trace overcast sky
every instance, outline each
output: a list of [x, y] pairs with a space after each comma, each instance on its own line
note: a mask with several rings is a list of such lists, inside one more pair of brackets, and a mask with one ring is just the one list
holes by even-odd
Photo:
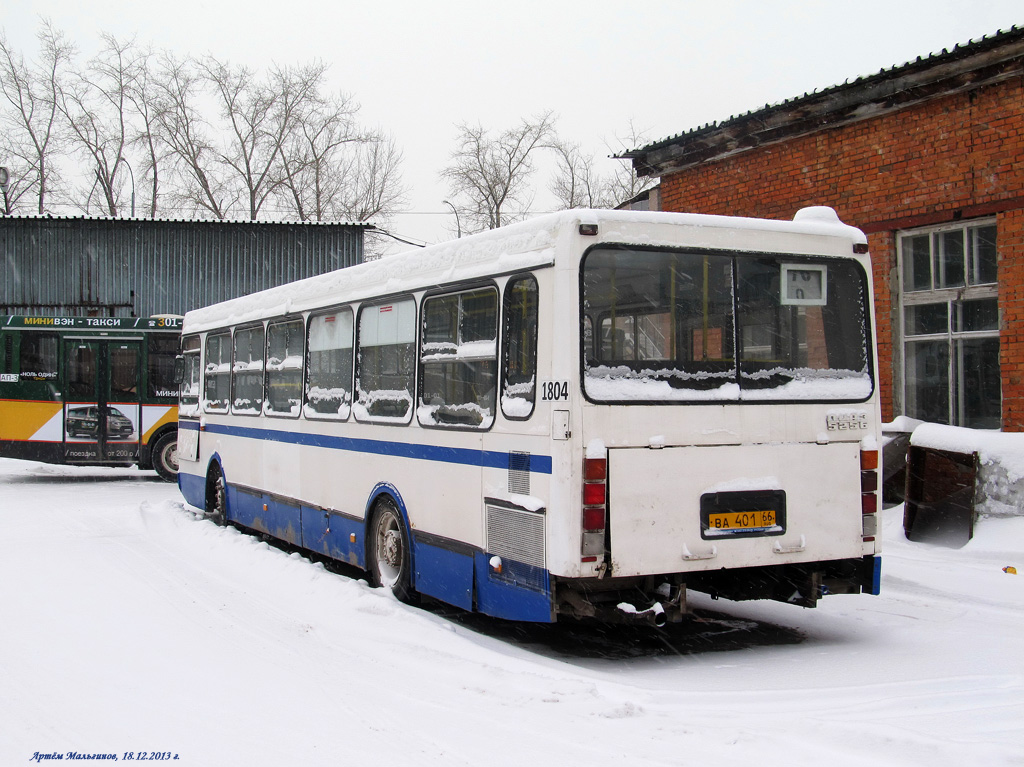
[[[430, 242], [447, 239], [455, 221], [443, 201], [449, 192], [437, 176], [453, 148], [458, 122], [479, 123], [495, 131], [516, 124], [521, 118], [553, 109], [560, 134], [605, 157], [606, 143], [627, 132], [631, 122], [653, 141], [883, 69], [1024, 23], [1022, 0], [860, 0], [856, 2], [781, 0], [650, 0], [640, 3], [599, 0], [517, 0], [498, 4], [449, 0], [288, 0], [281, 2], [218, 0], [1, 0], [0, 25], [10, 44], [34, 59], [40, 17], [47, 17], [87, 54], [94, 52], [103, 31], [182, 54], [205, 54], [258, 68], [270, 63], [295, 64], [320, 59], [330, 64], [331, 85], [352, 94], [362, 106], [361, 121], [392, 133], [404, 154], [403, 172], [411, 211], [393, 221], [394, 232]], [[534, 201], [538, 211], [551, 205], [543, 190]], [[541, 190], [546, 186], [546, 172], [534, 181]]]

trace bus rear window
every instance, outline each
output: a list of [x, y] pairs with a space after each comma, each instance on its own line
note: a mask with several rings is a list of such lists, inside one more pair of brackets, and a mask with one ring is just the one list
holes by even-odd
[[589, 400], [607, 402], [832, 400], [857, 401], [868, 398], [873, 390], [868, 365], [867, 288], [864, 270], [854, 261], [761, 254], [748, 255], [600, 247], [589, 252], [583, 263], [584, 388]]

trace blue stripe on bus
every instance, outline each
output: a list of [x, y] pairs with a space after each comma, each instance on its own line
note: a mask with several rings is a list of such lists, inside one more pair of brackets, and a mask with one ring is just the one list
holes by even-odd
[[[502, 469], [509, 469], [510, 453], [420, 444], [303, 433], [221, 424], [209, 424], [205, 428], [206, 432], [251, 439], [273, 441], [283, 443], [415, 459], [420, 460]], [[552, 474], [552, 460], [551, 456], [529, 454], [529, 471], [540, 474]], [[199, 425], [189, 422], [181, 422], [178, 428], [197, 429]]]

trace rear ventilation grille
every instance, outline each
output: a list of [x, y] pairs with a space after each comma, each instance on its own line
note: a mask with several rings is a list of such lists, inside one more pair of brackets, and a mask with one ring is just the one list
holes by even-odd
[[518, 452], [509, 452], [508, 488], [510, 493], [529, 495], [531, 490], [530, 485], [530, 453]]
[[485, 505], [486, 513], [486, 549], [488, 553], [540, 568], [545, 568], [545, 547], [544, 514], [489, 504]]

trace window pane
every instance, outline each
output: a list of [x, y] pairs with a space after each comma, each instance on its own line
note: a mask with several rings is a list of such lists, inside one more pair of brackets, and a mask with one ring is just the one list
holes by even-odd
[[794, 271], [793, 264], [782, 263], [786, 259], [739, 257], [737, 261], [737, 319], [740, 343], [741, 398], [745, 400], [823, 398], [857, 400], [870, 396], [872, 385], [867, 363], [868, 346], [866, 313], [867, 293], [863, 272], [856, 263], [836, 260], [812, 265], [828, 268], [814, 271], [822, 276], [823, 298], [810, 305], [793, 302], [780, 294], [783, 273]]
[[597, 331], [596, 348], [586, 343], [584, 384], [589, 397], [603, 401], [645, 401], [735, 398], [736, 372], [733, 349], [732, 257], [709, 254], [600, 248], [590, 251], [583, 265], [584, 325]]
[[958, 425], [969, 428], [988, 429], [999, 429], [1001, 425], [1001, 388], [999, 358], [999, 338], [994, 338], [962, 340], [958, 342], [961, 363], [962, 379], [959, 396], [959, 404], [960, 416]]
[[181, 344], [184, 361], [184, 367], [182, 379], [179, 389], [179, 414], [191, 416], [198, 412], [201, 375], [200, 358], [200, 340], [197, 336], [183, 338]]
[[959, 306], [957, 330], [963, 332], [999, 330], [998, 299], [991, 299], [969, 300], [960, 302]]
[[968, 230], [970, 282], [972, 285], [993, 283], [997, 282], [997, 267], [996, 226], [976, 227]]
[[460, 344], [465, 344], [485, 342], [496, 342], [497, 334], [497, 292], [492, 289], [486, 289], [460, 294], [462, 315], [461, 324]]
[[930, 236], [925, 235], [905, 236], [901, 238], [904, 278], [904, 291], [928, 290], [932, 289], [931, 278], [931, 267]]
[[20, 337], [19, 354], [19, 363], [20, 379], [48, 380], [57, 378], [57, 354], [58, 338], [56, 334], [29, 332], [23, 332]]
[[936, 288], [960, 287], [965, 285], [964, 262], [964, 233], [962, 229], [950, 232], [936, 233], [934, 237]]
[[502, 399], [502, 410], [508, 418], [528, 418], [531, 414], [535, 403], [538, 311], [538, 289], [536, 280], [532, 276], [511, 281], [506, 287], [505, 294], [504, 325], [504, 367]]
[[266, 365], [266, 399], [265, 412], [273, 414], [298, 415], [301, 403], [303, 360], [302, 350], [303, 338], [303, 322], [299, 319], [271, 324], [268, 329], [268, 353]]
[[233, 391], [232, 412], [249, 415], [262, 413], [264, 381], [264, 329], [260, 327], [235, 331], [234, 337], [234, 351], [232, 371], [232, 383]]
[[940, 333], [944, 334], [949, 332], [948, 317], [948, 302], [932, 304], [909, 306], [905, 308], [905, 331], [907, 335], [923, 335]]
[[627, 360], [632, 361], [636, 360], [635, 336], [635, 317], [631, 315], [613, 317], [606, 317], [601, 319], [601, 354], [603, 360]]
[[906, 416], [935, 423], [950, 423], [949, 382], [949, 342], [944, 341], [925, 341], [908, 343], [906, 347]]
[[177, 387], [174, 381], [174, 366], [180, 340], [174, 336], [150, 335], [147, 344], [147, 388], [149, 397], [162, 397], [175, 396]]
[[356, 417], [361, 420], [400, 423], [407, 423], [413, 404], [414, 350], [416, 313], [414, 300], [404, 299], [383, 305], [365, 306], [360, 310], [359, 325]]
[[307, 358], [308, 371], [304, 412], [306, 417], [344, 419], [349, 417], [352, 399], [352, 366], [353, 322], [351, 309], [343, 309], [324, 315], [315, 316], [310, 319]]
[[110, 390], [111, 398], [116, 401], [133, 400], [138, 400], [138, 351], [136, 347], [126, 345], [109, 347], [110, 383]]
[[65, 402], [95, 402], [98, 394], [98, 373], [95, 349], [86, 345], [82, 345], [69, 349], [67, 363], [67, 391], [65, 395]]
[[206, 343], [206, 362], [204, 376], [204, 410], [222, 412], [227, 410], [230, 400], [231, 344], [229, 333], [208, 335]]
[[497, 321], [497, 291], [491, 288], [429, 298], [424, 303], [424, 339], [421, 349], [422, 378], [418, 418], [424, 425], [454, 425], [487, 428], [493, 423], [495, 406], [497, 369], [496, 351]]
[[458, 296], [447, 296], [430, 299], [426, 303], [424, 309], [424, 352], [430, 351], [436, 353], [455, 353], [458, 344], [459, 300]]

